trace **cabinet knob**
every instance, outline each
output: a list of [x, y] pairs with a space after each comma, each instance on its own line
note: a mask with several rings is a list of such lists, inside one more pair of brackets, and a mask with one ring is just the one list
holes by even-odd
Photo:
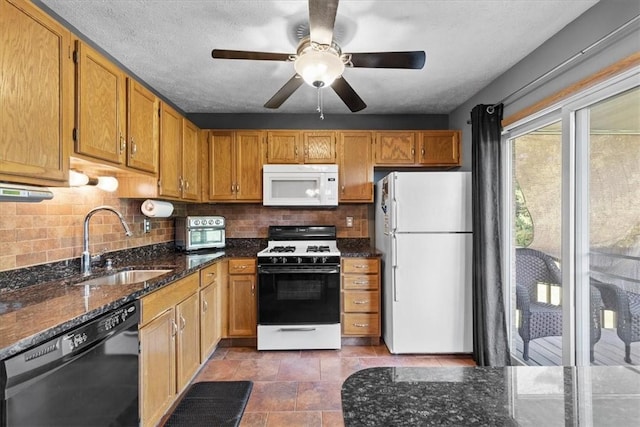
[[126, 140], [123, 136], [121, 132], [120, 133], [119, 137], [120, 139], [120, 149], [119, 153], [121, 154], [126, 151]]
[[206, 312], [208, 309], [208, 303], [207, 301], [203, 301], [203, 312]]
[[131, 150], [131, 154], [132, 156], [136, 154], [137, 152], [137, 146], [134, 140], [134, 137], [131, 137], [130, 144]]

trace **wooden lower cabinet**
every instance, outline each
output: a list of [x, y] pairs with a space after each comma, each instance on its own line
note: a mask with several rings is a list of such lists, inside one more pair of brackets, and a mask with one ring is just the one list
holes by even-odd
[[257, 337], [257, 295], [256, 260], [252, 258], [229, 259], [228, 292], [228, 337]]
[[198, 301], [199, 275], [194, 273], [146, 296], [141, 299], [142, 314], [140, 326], [140, 413], [142, 426], [155, 426], [174, 402], [176, 398], [188, 384], [200, 365], [200, 314]]
[[222, 336], [221, 290], [220, 283], [220, 271], [222, 263], [216, 263], [201, 270], [200, 271], [200, 307], [201, 313], [200, 318], [201, 322], [200, 327], [200, 363], [204, 363], [215, 349]]
[[380, 337], [381, 333], [380, 302], [380, 258], [342, 258], [342, 335], [346, 337]]

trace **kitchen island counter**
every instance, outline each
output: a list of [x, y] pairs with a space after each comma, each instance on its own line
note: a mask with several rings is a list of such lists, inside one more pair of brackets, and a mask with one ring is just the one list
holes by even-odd
[[640, 419], [640, 370], [633, 366], [563, 367], [538, 367], [520, 366], [499, 368], [491, 367], [449, 367], [445, 368], [417, 367], [390, 367], [365, 369], [352, 374], [342, 385], [342, 406], [345, 426], [384, 426], [399, 425], [442, 426], [470, 426], [474, 425], [509, 426], [541, 425], [548, 426], [596, 426], [600, 425], [635, 426]]

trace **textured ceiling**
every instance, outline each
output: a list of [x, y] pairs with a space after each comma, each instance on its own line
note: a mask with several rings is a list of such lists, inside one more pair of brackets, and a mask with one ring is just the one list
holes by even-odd
[[[311, 113], [315, 111], [317, 96], [315, 89], [303, 84], [277, 111], [262, 106], [294, 74], [293, 63], [283, 62], [211, 59], [211, 49], [249, 50], [295, 54], [299, 32], [304, 33], [308, 20], [307, 0], [126, 0], [40, 0], [48, 7], [170, 101], [187, 113]], [[444, 114], [449, 113], [597, 2], [597, 0], [422, 0], [341, 0], [337, 12], [335, 37], [345, 53], [362, 52], [424, 50], [428, 58], [423, 70], [346, 69], [343, 75], [368, 106], [358, 114]], [[324, 96], [325, 113], [341, 114], [350, 112], [333, 91], [327, 90]]]

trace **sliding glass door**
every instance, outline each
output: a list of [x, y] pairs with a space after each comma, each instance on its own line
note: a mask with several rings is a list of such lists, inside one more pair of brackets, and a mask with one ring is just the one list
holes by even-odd
[[640, 365], [640, 90], [637, 77], [632, 74], [599, 86], [535, 117], [514, 126], [505, 132], [506, 178], [505, 235], [510, 237], [505, 253], [505, 259], [511, 351], [514, 362], [531, 365]]

